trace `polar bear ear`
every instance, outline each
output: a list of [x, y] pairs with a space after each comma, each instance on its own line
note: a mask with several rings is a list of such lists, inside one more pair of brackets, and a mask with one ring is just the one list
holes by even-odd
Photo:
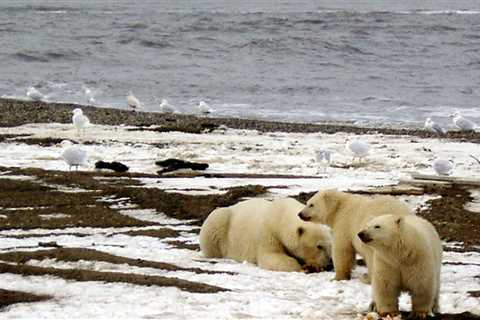
[[402, 217], [398, 217], [395, 221], [396, 225], [399, 227], [400, 227], [403, 221]]
[[301, 236], [305, 231], [303, 227], [298, 227], [297, 232], [298, 236]]

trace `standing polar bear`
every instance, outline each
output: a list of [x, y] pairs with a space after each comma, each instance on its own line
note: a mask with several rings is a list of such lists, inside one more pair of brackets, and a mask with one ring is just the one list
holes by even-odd
[[350, 280], [355, 260], [355, 253], [359, 253], [365, 260], [368, 270], [367, 278], [363, 280], [369, 283], [372, 264], [373, 253], [371, 248], [367, 246], [359, 239], [357, 235], [363, 228], [368, 221], [375, 217], [386, 214], [394, 214], [400, 216], [410, 215], [410, 210], [404, 203], [390, 196], [382, 196], [374, 198], [351, 194], [334, 190], [327, 190], [318, 192], [309, 199], [298, 215], [302, 220], [315, 222], [331, 226], [334, 239], [332, 253], [333, 262], [335, 270], [335, 280]]
[[365, 227], [358, 235], [362, 242], [374, 250], [373, 259], [374, 268], [372, 274], [372, 285], [373, 299], [371, 307], [383, 316], [388, 314], [393, 315], [398, 314], [398, 298], [402, 290], [410, 293], [412, 302], [412, 318], [426, 319], [427, 315], [439, 311], [440, 271], [441, 267], [442, 245], [438, 234], [432, 224], [424, 219], [413, 215], [407, 216], [383, 215], [370, 220]]
[[324, 269], [329, 265], [331, 252], [331, 234], [328, 227], [302, 221], [296, 216], [304, 205], [292, 198], [285, 198], [272, 201], [260, 199], [250, 199], [225, 208], [218, 208], [211, 212], [203, 224], [200, 233], [200, 246], [204, 255], [209, 258], [230, 258], [240, 262], [245, 261], [255, 264], [262, 268], [275, 271], [319, 271]]

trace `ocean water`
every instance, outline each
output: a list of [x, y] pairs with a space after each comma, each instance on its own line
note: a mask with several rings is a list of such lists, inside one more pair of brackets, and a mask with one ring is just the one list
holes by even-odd
[[59, 1], [19, 1], [1, 0], [0, 8], [0, 95], [24, 96], [29, 86], [34, 86], [47, 95], [49, 100], [86, 103], [84, 88], [92, 89], [97, 105], [127, 108], [125, 96], [130, 90], [142, 101], [146, 110], [156, 111], [160, 98], [166, 98], [182, 112], [195, 114], [199, 100], [206, 100], [220, 116], [315, 122], [329, 120], [353, 121], [358, 123], [420, 125], [428, 115], [441, 123], [449, 123], [448, 115], [455, 109], [463, 111], [464, 115], [480, 123], [480, 1], [476, 0], [411, 0], [397, 1], [377, 0], [283, 1], [219, 0]]

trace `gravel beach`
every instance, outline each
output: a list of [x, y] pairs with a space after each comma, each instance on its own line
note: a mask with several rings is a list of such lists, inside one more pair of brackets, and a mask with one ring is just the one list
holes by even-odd
[[[309, 133], [317, 132], [330, 133], [343, 132], [355, 134], [362, 134], [375, 133], [393, 135], [409, 135], [413, 137], [429, 138], [438, 136], [422, 128], [416, 129], [359, 127], [352, 124], [324, 123], [320, 124], [281, 122], [234, 118], [199, 117], [194, 115], [176, 114], [167, 114], [147, 112], [136, 112], [125, 110], [78, 105], [74, 104], [52, 103], [6, 99], [0, 99], [0, 126], [6, 127], [11, 126], [16, 126], [28, 123], [48, 123], [52, 122], [65, 123], [70, 123], [73, 109], [81, 107], [92, 123], [108, 125], [126, 125], [147, 127], [152, 126], [159, 126], [155, 131], [178, 131], [192, 133], [207, 131], [222, 125], [235, 129], [242, 129], [257, 130], [261, 132], [272, 132]], [[468, 133], [456, 131], [449, 131], [445, 138], [456, 140], [480, 143], [480, 133]]]

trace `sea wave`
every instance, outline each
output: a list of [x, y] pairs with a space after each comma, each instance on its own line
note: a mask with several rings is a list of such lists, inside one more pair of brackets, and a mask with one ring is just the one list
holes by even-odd
[[5, 12], [14, 13], [31, 12], [30, 11], [41, 13], [48, 13], [59, 14], [81, 10], [74, 7], [67, 6], [43, 5], [26, 5], [10, 6], [6, 6], [2, 6], [2, 10]]
[[140, 40], [139, 43], [141, 46], [149, 48], [155, 48], [160, 49], [165, 48], [172, 47], [172, 44], [167, 41], [157, 40], [151, 40], [143, 39], [145, 40]]
[[26, 62], [38, 62], [47, 63], [53, 60], [65, 60], [69, 61], [81, 59], [81, 55], [77, 52], [73, 50], [51, 51], [43, 51], [45, 52], [35, 51], [26, 50], [24, 51], [20, 51], [15, 53], [10, 56], [15, 59], [20, 60]]

